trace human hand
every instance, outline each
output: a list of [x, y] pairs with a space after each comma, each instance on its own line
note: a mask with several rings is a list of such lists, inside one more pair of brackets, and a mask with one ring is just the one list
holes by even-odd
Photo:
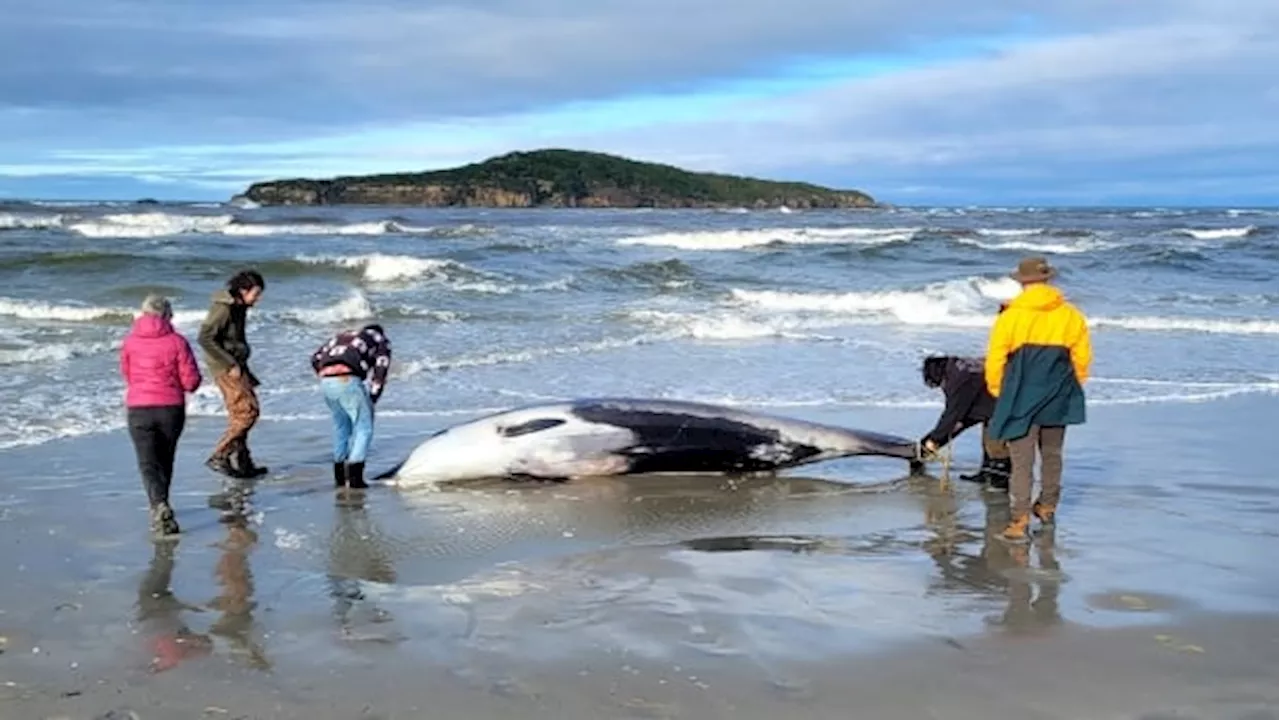
[[922, 444], [922, 446], [927, 452], [932, 453], [936, 453], [940, 447], [931, 439], [925, 439]]

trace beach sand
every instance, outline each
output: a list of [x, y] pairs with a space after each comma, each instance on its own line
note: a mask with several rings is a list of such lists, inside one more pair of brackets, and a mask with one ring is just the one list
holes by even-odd
[[[1007, 501], [971, 485], [905, 477], [900, 463], [860, 458], [791, 472], [791, 479], [644, 478], [516, 487], [495, 484], [437, 492], [367, 491], [361, 499], [336, 497], [328, 481], [328, 426], [314, 422], [264, 422], [254, 434], [255, 453], [280, 472], [252, 490], [247, 523], [222, 524], [207, 502], [223, 485], [200, 464], [222, 426], [218, 418], [193, 418], [181, 445], [174, 501], [184, 533], [177, 543], [152, 543], [146, 533], [145, 502], [126, 435], [112, 432], [5, 452], [0, 499], [0, 638], [0, 718], [334, 718], [985, 718], [1273, 718], [1277, 716], [1277, 416], [1274, 396], [1245, 395], [1192, 405], [1135, 404], [1090, 408], [1089, 424], [1068, 432], [1065, 492], [1058, 524], [1022, 547], [990, 538], [1007, 517]], [[808, 417], [914, 436], [937, 416], [933, 411], [866, 410]], [[379, 425], [372, 469], [390, 465], [423, 431], [407, 418], [385, 418]], [[958, 442], [959, 469], [973, 467], [976, 430]]]

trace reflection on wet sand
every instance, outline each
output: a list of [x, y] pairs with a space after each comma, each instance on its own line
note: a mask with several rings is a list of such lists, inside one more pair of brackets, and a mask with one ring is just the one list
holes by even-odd
[[[1063, 620], [1059, 609], [1060, 567], [1055, 554], [1055, 529], [1051, 526], [1038, 534], [1033, 541], [1039, 569], [1032, 567], [1029, 561], [1029, 548], [1024, 544], [1007, 545], [1009, 605], [997, 624], [1014, 634], [1034, 634], [1062, 624]], [[999, 532], [1008, 521], [1007, 512], [992, 532]], [[993, 540], [993, 544], [1005, 544], [998, 540]]]
[[[957, 523], [957, 505], [953, 487], [948, 484], [935, 484], [921, 490], [925, 504], [925, 524], [933, 534], [923, 545], [938, 567], [940, 575], [930, 583], [929, 592], [951, 594], [1007, 595], [1007, 607], [1000, 617], [989, 622], [1014, 634], [1030, 634], [1044, 631], [1062, 623], [1058, 602], [1062, 574], [1055, 552], [1056, 537], [1053, 526], [1041, 528], [1033, 537], [1031, 545], [1004, 541], [997, 536], [1009, 520], [1008, 494], [989, 492], [983, 494], [985, 524], [981, 531]], [[981, 540], [980, 549], [976, 555], [964, 554], [959, 547], [974, 539]], [[1035, 551], [1038, 568], [1030, 563], [1032, 547]]]
[[327, 577], [330, 595], [334, 602], [333, 613], [344, 639], [391, 641], [391, 637], [358, 632], [356, 628], [362, 620], [352, 618], [353, 610], [359, 606], [368, 607], [366, 622], [385, 623], [392, 619], [388, 612], [371, 604], [363, 591], [363, 582], [394, 584], [398, 580], [387, 539], [379, 527], [369, 516], [363, 492], [340, 493], [334, 497], [335, 518], [328, 545]]
[[[801, 657], [839, 656], [888, 641], [980, 630], [982, 613], [995, 601], [1007, 608], [994, 624], [1011, 632], [1029, 632], [1061, 622], [1057, 609], [1058, 573], [1052, 534], [1041, 534], [1029, 549], [993, 538], [1007, 517], [1007, 500], [985, 497], [983, 528], [971, 521], [972, 497], [958, 501], [959, 488], [923, 476], [857, 486], [811, 478], [695, 478], [668, 476], [537, 486], [479, 486], [420, 495], [337, 492], [328, 503], [332, 519], [320, 542], [324, 594], [340, 643], [395, 645], [395, 652], [430, 653], [500, 669], [508, 663], [591, 650], [591, 642], [691, 663], [735, 657], [766, 667], [781, 667]], [[233, 511], [228, 515], [214, 575], [221, 590], [211, 607], [221, 614], [208, 632], [230, 643], [232, 657], [256, 670], [274, 669], [260, 640], [263, 629], [255, 619], [254, 584], [249, 559], [259, 540], [252, 527]], [[926, 602], [929, 595], [971, 598], [971, 608]], [[433, 637], [430, 649], [406, 640]], [[921, 575], [921, 549], [931, 561]]]
[[152, 657], [149, 668], [151, 672], [159, 673], [173, 668], [186, 659], [209, 654], [212, 648], [212, 642], [208, 635], [192, 631], [181, 616], [185, 611], [202, 612], [201, 608], [186, 603], [177, 598], [171, 588], [175, 561], [176, 543], [162, 542], [154, 544], [153, 557], [138, 586], [136, 609], [136, 618], [149, 642]]
[[209, 632], [227, 640], [231, 648], [233, 657], [254, 669], [267, 671], [272, 667], [261, 643], [254, 639], [254, 584], [248, 557], [258, 541], [257, 533], [241, 520], [232, 519], [227, 522], [226, 538], [218, 545], [223, 550], [214, 569], [215, 580], [223, 592], [210, 603], [210, 608], [223, 614], [210, 625]]
[[738, 477], [670, 474], [577, 479], [565, 484], [512, 484], [508, 482], [483, 481], [449, 486], [432, 493], [398, 492], [408, 506], [434, 513], [447, 513], [466, 525], [467, 537], [477, 542], [487, 532], [507, 538], [528, 531], [535, 534], [552, 522], [571, 526], [577, 534], [592, 532], [610, 545], [620, 542], [642, 542], [651, 539], [679, 540], [718, 532], [722, 528], [746, 529], [774, 517], [797, 514], [820, 518], [823, 504], [858, 502], [856, 497], [897, 492], [907, 483], [905, 478], [865, 484], [849, 484], [819, 478], [760, 475]]
[[210, 602], [210, 608], [223, 613], [210, 627], [209, 632], [227, 640], [231, 648], [233, 657], [253, 669], [269, 671], [272, 666], [262, 645], [253, 638], [255, 620], [252, 612], [256, 607], [253, 578], [248, 556], [257, 545], [258, 535], [250, 526], [249, 517], [253, 512], [251, 501], [258, 484], [255, 480], [232, 479], [224, 481], [224, 490], [209, 497], [208, 505], [221, 511], [221, 522], [226, 526], [226, 537], [217, 545], [222, 551], [214, 569], [215, 581], [224, 591]]

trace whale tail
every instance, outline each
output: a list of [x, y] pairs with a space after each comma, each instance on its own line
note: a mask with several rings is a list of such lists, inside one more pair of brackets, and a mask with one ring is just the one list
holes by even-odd
[[382, 472], [374, 476], [372, 479], [381, 481], [393, 478], [400, 470], [406, 461], [401, 461], [389, 469]]

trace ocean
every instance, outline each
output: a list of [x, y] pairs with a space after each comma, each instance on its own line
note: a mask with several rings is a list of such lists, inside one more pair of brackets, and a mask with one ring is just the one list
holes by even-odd
[[[395, 361], [382, 415], [418, 416], [436, 425], [511, 405], [571, 396], [628, 395], [694, 399], [780, 409], [937, 406], [940, 397], [920, 384], [919, 361], [930, 352], [981, 354], [997, 303], [1017, 290], [1005, 276], [1025, 253], [1045, 253], [1061, 271], [1060, 286], [1091, 319], [1097, 357], [1089, 404], [1163, 403], [1172, 411], [1195, 412], [1198, 403], [1243, 393], [1274, 395], [1277, 387], [1277, 219], [1273, 210], [1070, 210], [949, 208], [803, 213], [686, 211], [428, 210], [405, 208], [234, 208], [217, 205], [0, 205], [0, 359], [12, 421], [0, 428], [0, 449], [120, 428], [121, 383], [113, 355], [137, 305], [149, 290], [173, 297], [178, 327], [193, 340], [211, 294], [238, 268], [257, 267], [269, 282], [264, 302], [250, 314], [255, 373], [261, 377], [265, 419], [323, 418], [307, 356], [334, 330], [377, 317], [392, 336]], [[211, 382], [194, 398], [194, 415], [219, 414], [220, 400]]]
[[[518, 210], [7, 202], [0, 203], [0, 390], [8, 419], [0, 427], [0, 575], [0, 715], [94, 717], [131, 708], [142, 717], [418, 718], [425, 709], [452, 717], [846, 717], [854, 704], [878, 718], [1035, 716], [1051, 705], [1065, 717], [1275, 716], [1280, 259], [1275, 208], [901, 208], [847, 211]], [[977, 430], [955, 441], [953, 467], [908, 479], [900, 461], [855, 457], [746, 481], [678, 477], [410, 491], [373, 488], [357, 500], [335, 498], [329, 477], [330, 427], [308, 357], [333, 331], [377, 319], [391, 336], [395, 356], [370, 459], [371, 472], [390, 466], [425, 436], [447, 425], [511, 406], [572, 397], [629, 396], [709, 401], [918, 439], [936, 422], [943, 398], [921, 383], [920, 361], [931, 352], [981, 355], [999, 303], [1018, 291], [1007, 275], [1025, 254], [1044, 254], [1061, 272], [1056, 283], [1090, 320], [1094, 351], [1086, 424], [1069, 430], [1060, 520], [1021, 551], [991, 538], [1009, 515], [1004, 496], [949, 478], [978, 464]], [[201, 464], [223, 426], [220, 396], [210, 380], [191, 400], [173, 493], [182, 536], [175, 546], [146, 536], [146, 505], [125, 426], [116, 350], [143, 296], [156, 290], [173, 298], [178, 328], [193, 342], [210, 297], [239, 268], [261, 271], [268, 286], [248, 325], [264, 418], [252, 435], [255, 458], [275, 471], [252, 490], [249, 525], [222, 524], [208, 501], [225, 486]]]

